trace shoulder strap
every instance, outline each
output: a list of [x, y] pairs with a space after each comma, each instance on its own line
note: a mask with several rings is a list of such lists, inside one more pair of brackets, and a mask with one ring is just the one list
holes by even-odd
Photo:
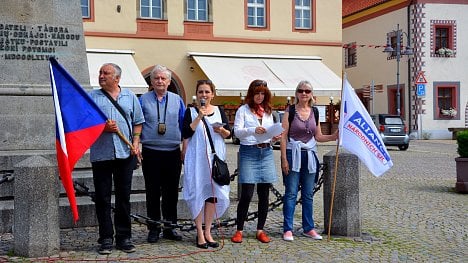
[[205, 119], [203, 116], [202, 120], [204, 124], [207, 134], [210, 144], [212, 151], [212, 153], [216, 153], [215, 151], [214, 144], [212, 140], [210, 132]]
[[316, 125], [318, 124], [319, 118], [319, 114], [318, 107], [317, 109], [314, 105], [312, 108], [314, 113]]
[[289, 110], [288, 121], [289, 125], [288, 132], [288, 142], [290, 139], [290, 132], [291, 124], [294, 118], [295, 114], [295, 104], [291, 104], [290, 106], [289, 104]]
[[294, 118], [295, 114], [295, 104], [293, 104], [289, 106], [289, 111], [288, 120], [289, 126], [290, 126]]
[[112, 98], [108, 93], [101, 88], [100, 90], [109, 100], [115, 107], [123, 117], [126, 121], [129, 131], [130, 138], [132, 139], [132, 131], [129, 123], [125, 115], [125, 113], [123, 109], [121, 107], [117, 102], [117, 101]]

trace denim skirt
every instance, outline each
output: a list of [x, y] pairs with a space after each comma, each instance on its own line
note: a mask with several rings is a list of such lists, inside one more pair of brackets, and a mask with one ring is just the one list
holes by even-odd
[[277, 177], [276, 166], [275, 166], [273, 150], [271, 146], [263, 148], [259, 148], [254, 145], [240, 145], [239, 152], [239, 183], [249, 183], [253, 184], [260, 183], [272, 183], [277, 181]]

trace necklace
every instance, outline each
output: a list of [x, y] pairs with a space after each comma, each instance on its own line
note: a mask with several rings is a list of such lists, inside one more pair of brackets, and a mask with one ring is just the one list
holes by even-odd
[[311, 133], [310, 126], [309, 126], [311, 114], [309, 113], [308, 117], [306, 118], [308, 119], [303, 120], [300, 115], [298, 111], [296, 111], [296, 113], [297, 119], [298, 119], [303, 123], [304, 123], [305, 128], [305, 132], [308, 134], [310, 134]]

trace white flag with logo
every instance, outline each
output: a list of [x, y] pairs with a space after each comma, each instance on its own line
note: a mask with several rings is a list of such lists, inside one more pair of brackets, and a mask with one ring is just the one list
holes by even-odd
[[393, 164], [384, 144], [381, 139], [379, 133], [366, 109], [361, 102], [346, 77], [344, 77], [343, 86], [343, 91], [341, 107], [339, 127], [340, 145], [347, 150], [358, 156], [360, 160], [364, 163], [372, 174], [379, 177], [392, 167]]

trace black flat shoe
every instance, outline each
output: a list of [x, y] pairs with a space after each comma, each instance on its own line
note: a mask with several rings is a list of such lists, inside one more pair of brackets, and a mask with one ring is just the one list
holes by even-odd
[[219, 247], [219, 243], [215, 241], [211, 242], [207, 240], [206, 236], [205, 235], [205, 239], [209, 247], [215, 248]]
[[207, 241], [207, 245], [210, 247], [215, 248], [219, 247], [219, 243], [214, 241], [215, 242], [211, 242]]
[[198, 242], [198, 235], [196, 238], [196, 247], [199, 248], [204, 249], [208, 249], [208, 243], [204, 242], [206, 243], [200, 244]]

